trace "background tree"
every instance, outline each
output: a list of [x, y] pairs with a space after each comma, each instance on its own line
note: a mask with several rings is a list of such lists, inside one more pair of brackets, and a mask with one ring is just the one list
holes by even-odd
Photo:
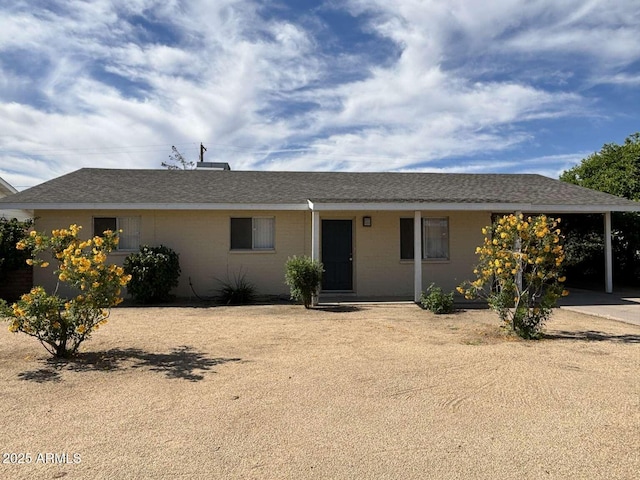
[[161, 166], [170, 170], [189, 170], [195, 168], [195, 162], [186, 160], [185, 158], [178, 150], [175, 146], [172, 146], [172, 154], [169, 155], [169, 162], [162, 162]]
[[[640, 133], [635, 133], [626, 138], [622, 145], [612, 143], [604, 145], [601, 150], [582, 160], [580, 164], [562, 173], [559, 180], [634, 200], [640, 201]], [[567, 273], [573, 284], [578, 278], [584, 283], [601, 282], [604, 275], [604, 231], [602, 215], [565, 215], [563, 230], [566, 236]], [[640, 215], [633, 213], [623, 213], [619, 212], [612, 215], [612, 244], [614, 260], [614, 276], [621, 282], [627, 285], [640, 285]]]
[[2, 281], [8, 272], [18, 269], [25, 266], [25, 260], [30, 257], [30, 251], [16, 249], [16, 244], [29, 236], [29, 230], [33, 225], [33, 220], [29, 219], [24, 221], [20, 221], [14, 218], [9, 220], [4, 218], [0, 218], [0, 281]]

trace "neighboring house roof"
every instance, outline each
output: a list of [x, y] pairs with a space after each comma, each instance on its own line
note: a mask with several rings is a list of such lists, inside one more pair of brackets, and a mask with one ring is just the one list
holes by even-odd
[[[13, 208], [6, 204], [0, 203], [0, 219], [3, 218], [7, 219], [16, 218], [19, 220], [25, 220], [32, 217], [32, 212], [18, 208]], [[0, 177], [0, 202], [3, 197], [10, 197], [16, 194], [17, 190], [10, 184]], [[13, 198], [7, 198], [6, 201], [11, 202]]]
[[416, 209], [476, 209], [538, 211], [640, 211], [640, 203], [533, 174], [370, 173], [330, 172], [282, 172], [260, 171], [91, 169], [85, 168], [54, 179], [11, 196], [12, 208], [49, 209], [251, 209], [259, 208], [332, 210], [375, 209], [411, 210]]
[[13, 186], [0, 177], [0, 198], [4, 197], [8, 195], [16, 193], [17, 191]]

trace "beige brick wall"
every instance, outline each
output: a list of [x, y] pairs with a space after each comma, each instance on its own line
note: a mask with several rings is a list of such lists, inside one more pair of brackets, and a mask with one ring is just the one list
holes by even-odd
[[[92, 217], [97, 216], [139, 216], [141, 220], [141, 243], [153, 245], [164, 244], [179, 253], [182, 272], [179, 285], [174, 294], [187, 297], [193, 295], [189, 282], [189, 276], [197, 294], [201, 296], [213, 296], [220, 285], [216, 279], [233, 278], [243, 272], [248, 280], [254, 284], [258, 294], [287, 294], [288, 288], [284, 283], [284, 265], [288, 256], [305, 254], [310, 255], [310, 213], [305, 211], [292, 212], [266, 211], [257, 213], [251, 212], [182, 211], [122, 211], [118, 212], [98, 211], [68, 211], [58, 212], [38, 211], [36, 228], [41, 232], [68, 226], [73, 223], [83, 226], [82, 237], [92, 236]], [[275, 218], [275, 250], [266, 252], [230, 252], [230, 217], [256, 216], [270, 216]], [[55, 287], [56, 280], [52, 273], [52, 268], [34, 270], [34, 284], [42, 285], [52, 291]], [[120, 265], [130, 252], [115, 252], [110, 255], [110, 261]]]
[[[322, 212], [321, 219], [351, 218], [354, 222], [354, 288], [359, 296], [405, 296], [413, 298], [414, 260], [400, 260], [400, 218], [413, 218], [414, 211], [401, 212], [371, 211], [348, 215], [330, 212]], [[424, 290], [433, 282], [447, 290], [453, 289], [463, 280], [471, 278], [473, 266], [476, 262], [475, 249], [483, 240], [481, 228], [490, 223], [490, 212], [436, 212], [422, 211], [423, 217], [448, 217], [450, 232], [450, 259], [446, 261], [422, 261]], [[362, 227], [362, 216], [372, 216], [372, 227]]]
[[[289, 255], [311, 254], [311, 213], [307, 211], [224, 212], [208, 211], [123, 211], [119, 212], [99, 211], [62, 211], [58, 212], [36, 211], [37, 229], [47, 231], [75, 223], [84, 226], [83, 237], [90, 237], [93, 216], [139, 216], [141, 220], [141, 243], [153, 245], [165, 244], [179, 253], [182, 272], [179, 286], [174, 293], [180, 296], [190, 297], [189, 276], [198, 295], [213, 296], [219, 286], [216, 278], [224, 279], [244, 272], [260, 294], [288, 294], [288, 289], [284, 283], [284, 265]], [[320, 219], [352, 219], [354, 223], [354, 290], [360, 296], [413, 296], [413, 261], [400, 260], [400, 241], [399, 226], [401, 217], [413, 217], [413, 211], [401, 212], [371, 211], [354, 213], [334, 212], [321, 212]], [[424, 212], [423, 216], [448, 216], [450, 226], [450, 260], [443, 262], [423, 261], [423, 285], [425, 289], [432, 281], [447, 290], [453, 288], [463, 280], [471, 277], [471, 270], [476, 260], [474, 250], [482, 241], [481, 228], [490, 223], [490, 214], [486, 212]], [[230, 216], [273, 216], [275, 220], [275, 250], [268, 252], [230, 252]], [[55, 289], [56, 279], [51, 268], [34, 270], [34, 284], [44, 286], [50, 290]], [[114, 252], [110, 260], [121, 265], [128, 252]], [[365, 214], [372, 217], [372, 227], [362, 227], [362, 218]]]

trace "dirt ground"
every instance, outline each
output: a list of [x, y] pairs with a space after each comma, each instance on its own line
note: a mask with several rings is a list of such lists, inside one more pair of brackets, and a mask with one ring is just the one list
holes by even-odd
[[293, 305], [262, 306], [203, 308], [120, 308], [113, 311], [111, 320], [87, 342], [77, 360], [55, 362], [34, 339], [7, 331], [6, 323], [0, 324], [0, 416], [2, 456], [1, 479], [312, 479], [316, 478], [435, 479], [633, 479], [640, 470], [640, 327], [561, 310], [556, 311], [547, 327], [546, 339], [529, 343], [502, 334], [495, 314], [485, 310], [471, 310], [438, 317], [411, 305], [373, 305], [329, 307], [308, 311]]

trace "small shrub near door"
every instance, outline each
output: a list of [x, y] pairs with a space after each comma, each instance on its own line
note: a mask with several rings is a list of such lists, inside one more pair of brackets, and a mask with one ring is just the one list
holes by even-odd
[[443, 314], [452, 313], [454, 310], [454, 298], [453, 300], [454, 293], [452, 292], [445, 294], [440, 287], [435, 286], [432, 282], [426, 292], [423, 292], [420, 299], [420, 303], [422, 307], [429, 310], [435, 314]]
[[181, 271], [179, 263], [179, 255], [170, 248], [162, 245], [153, 247], [145, 245], [140, 247], [140, 251], [129, 255], [125, 260], [124, 265], [125, 273], [132, 276], [127, 289], [135, 300], [143, 303], [155, 301], [166, 301], [171, 298], [170, 290], [178, 286], [178, 281]]
[[307, 256], [293, 256], [288, 259], [285, 266], [285, 282], [290, 288], [290, 292], [292, 300], [302, 301], [306, 309], [311, 306], [313, 297], [318, 294], [324, 270], [322, 263], [313, 260]]

